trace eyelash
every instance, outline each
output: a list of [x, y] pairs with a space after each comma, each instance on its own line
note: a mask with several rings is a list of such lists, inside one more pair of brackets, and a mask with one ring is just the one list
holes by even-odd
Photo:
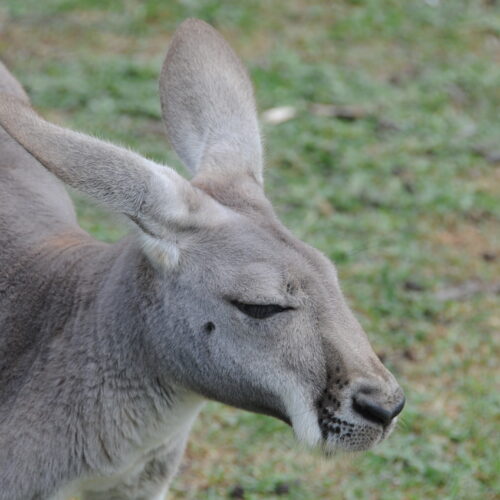
[[233, 300], [231, 304], [237, 308], [246, 315], [256, 319], [266, 319], [279, 313], [294, 309], [291, 307], [285, 307], [275, 304], [248, 304]]

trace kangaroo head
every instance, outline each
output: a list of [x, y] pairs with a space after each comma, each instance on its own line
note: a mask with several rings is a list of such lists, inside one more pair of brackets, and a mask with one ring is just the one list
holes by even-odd
[[[336, 449], [363, 450], [379, 442], [389, 434], [404, 403], [404, 395], [392, 375], [382, 365], [343, 298], [334, 266], [324, 255], [295, 238], [278, 220], [263, 191], [262, 149], [251, 83], [237, 56], [215, 30], [200, 20], [187, 20], [179, 27], [171, 42], [159, 82], [164, 121], [171, 144], [194, 177], [188, 181], [169, 169], [112, 145], [46, 123], [25, 104], [5, 95], [0, 100], [0, 123], [20, 143], [57, 176], [127, 216], [137, 225], [143, 250], [151, 263], [161, 312], [147, 343], [154, 347], [155, 362], [165, 364], [164, 373], [178, 383], [204, 396], [244, 409], [272, 415], [291, 424], [298, 438], [310, 445], [321, 445], [329, 453]], [[172, 322], [182, 327], [168, 328]]]
[[[402, 410], [403, 395], [393, 376], [386, 370], [372, 350], [366, 336], [344, 300], [333, 264], [321, 253], [301, 242], [287, 231], [276, 218], [261, 192], [255, 195], [249, 210], [247, 193], [241, 198], [241, 205], [232, 205], [233, 215], [213, 231], [199, 233], [181, 253], [176, 293], [183, 297], [178, 303], [178, 312], [185, 320], [187, 326], [182, 337], [163, 337], [163, 347], [157, 351], [159, 357], [170, 349], [182, 354], [182, 367], [176, 366], [171, 376], [181, 377], [181, 382], [206, 397], [248, 410], [275, 416], [292, 425], [299, 439], [311, 445], [325, 444], [328, 453], [337, 448], [352, 450], [366, 449], [390, 433], [395, 416]], [[224, 194], [211, 191], [216, 199], [224, 200]]]

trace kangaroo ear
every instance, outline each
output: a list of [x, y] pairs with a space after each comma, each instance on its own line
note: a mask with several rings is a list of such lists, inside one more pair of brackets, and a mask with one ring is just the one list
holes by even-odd
[[174, 35], [163, 65], [160, 81], [160, 93], [163, 117], [170, 142], [183, 162], [194, 175], [221, 177], [225, 179], [244, 175], [250, 176], [262, 185], [262, 148], [252, 86], [246, 70], [234, 52], [218, 32], [205, 22], [195, 19], [188, 19], [181, 24]]
[[0, 60], [0, 92], [14, 96], [23, 101], [29, 103], [29, 98], [24, 89], [21, 85], [16, 79], [9, 71], [4, 64]]
[[67, 184], [89, 195], [114, 211], [125, 214], [141, 229], [149, 247], [154, 246], [155, 242], [165, 242], [175, 229], [217, 224], [225, 209], [205, 193], [197, 188], [170, 168], [155, 163], [127, 150], [89, 136], [53, 125], [40, 118], [27, 103], [13, 96], [0, 93], [0, 124], [12, 138], [20, 144], [44, 166]]

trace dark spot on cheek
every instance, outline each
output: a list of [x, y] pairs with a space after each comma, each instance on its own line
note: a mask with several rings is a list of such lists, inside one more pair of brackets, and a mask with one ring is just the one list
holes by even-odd
[[205, 332], [209, 334], [213, 332], [214, 331], [216, 327], [214, 323], [210, 321], [205, 324], [204, 327]]

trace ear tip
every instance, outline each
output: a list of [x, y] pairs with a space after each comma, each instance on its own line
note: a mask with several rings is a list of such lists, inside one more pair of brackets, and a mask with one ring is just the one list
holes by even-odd
[[203, 44], [202, 40], [211, 37], [218, 36], [217, 31], [206, 22], [196, 18], [187, 18], [178, 26], [170, 40], [169, 46], [163, 63], [160, 80], [160, 85], [170, 65], [169, 62], [178, 52], [185, 53], [187, 50], [193, 52], [194, 48]]
[[202, 44], [204, 40], [218, 40], [219, 42], [224, 39], [221, 34], [210, 24], [198, 18], [188, 18], [181, 23], [176, 30], [172, 38], [171, 43], [180, 41], [186, 41], [191, 43]]
[[0, 92], [5, 93], [24, 101], [28, 104], [30, 100], [29, 97], [22, 86], [19, 82], [11, 73], [2, 61], [0, 59]]

